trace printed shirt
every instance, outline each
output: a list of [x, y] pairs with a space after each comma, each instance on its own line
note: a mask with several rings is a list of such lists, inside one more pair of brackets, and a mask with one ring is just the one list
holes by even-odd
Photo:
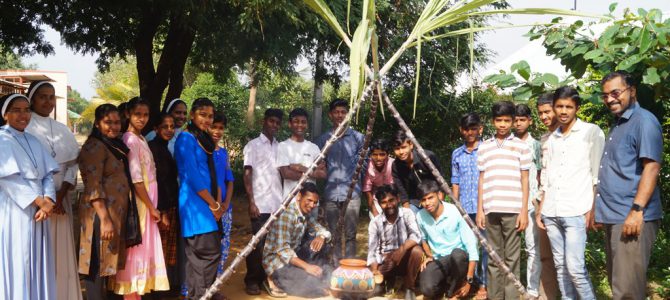
[[384, 185], [393, 185], [392, 164], [393, 166], [394, 158], [389, 157], [386, 162], [382, 171], [377, 170], [372, 160], [368, 161], [367, 171], [363, 183], [362, 192], [374, 192], [374, 188], [380, 187]]
[[271, 213], [278, 209], [282, 201], [282, 188], [281, 177], [277, 167], [278, 142], [275, 138], [271, 142], [262, 132], [259, 137], [255, 138], [245, 145], [243, 152], [244, 158], [244, 166], [252, 167], [252, 186], [255, 203], [261, 214], [267, 213]]
[[528, 201], [522, 198], [521, 171], [530, 169], [532, 162], [532, 156], [526, 143], [510, 134], [499, 146], [495, 136], [483, 142], [479, 147], [477, 162], [479, 171], [484, 173], [479, 175], [484, 176], [482, 189], [483, 193], [483, 210], [485, 214], [493, 212], [504, 213], [520, 213], [522, 206], [522, 201]]
[[263, 254], [262, 263], [267, 275], [271, 275], [277, 270], [290, 263], [291, 258], [297, 257], [295, 250], [299, 247], [306, 232], [314, 232], [316, 236], [322, 237], [328, 242], [332, 235], [309, 214], [304, 215], [300, 210], [298, 201], [292, 201], [287, 208], [272, 225], [266, 239]]
[[471, 152], [468, 152], [466, 145], [463, 145], [452, 152], [452, 171], [451, 184], [459, 186], [459, 200], [465, 211], [469, 214], [477, 214], [478, 196], [478, 189], [479, 171], [477, 168], [477, 153], [481, 141], [478, 141], [477, 144]]
[[[599, 183], [597, 188], [595, 214], [597, 222], [609, 224], [622, 224], [631, 208], [640, 182], [642, 170], [642, 159], [645, 158], [662, 163], [663, 145], [662, 129], [658, 120], [652, 113], [645, 109], [640, 107], [639, 103], [635, 102], [628, 108], [616, 122], [615, 126], [611, 129], [606, 142], [600, 166], [600, 171], [598, 175]], [[659, 188], [657, 184], [643, 212], [644, 220], [649, 221], [661, 219], [663, 215]]]
[[543, 187], [545, 192], [542, 210], [542, 215], [550, 217], [569, 217], [582, 215], [592, 208], [594, 196], [593, 186], [597, 184], [598, 171], [604, 144], [604, 134], [598, 126], [577, 119], [567, 136], [562, 134], [560, 126], [547, 140], [547, 156], [546, 161], [547, 165], [545, 170], [547, 177], [547, 185]]
[[531, 166], [529, 170], [529, 198], [528, 207], [529, 211], [535, 210], [532, 204], [532, 200], [539, 198], [539, 183], [537, 177], [538, 172], [542, 169], [541, 153], [542, 151], [540, 142], [532, 137], [529, 133], [524, 141], [528, 146], [531, 152], [532, 158], [532, 162]]
[[437, 259], [450, 255], [454, 249], [458, 248], [468, 252], [469, 261], [478, 261], [479, 257], [477, 248], [478, 246], [476, 237], [459, 212], [455, 205], [449, 203], [443, 202], [444, 210], [436, 221], [426, 209], [420, 210], [417, 214], [417, 223], [419, 228], [433, 255]]
[[[312, 142], [305, 140], [302, 142], [297, 142], [289, 138], [279, 144], [278, 151], [278, 160], [277, 167], [281, 167], [288, 166], [292, 164], [299, 164], [305, 167], [309, 167], [318, 156], [320, 152], [319, 148]], [[283, 179], [283, 190], [282, 199], [287, 197], [290, 192], [297, 184], [298, 180]], [[314, 182], [314, 179], [308, 179], [308, 182]]]
[[387, 219], [384, 213], [378, 215], [369, 223], [368, 230], [369, 245], [368, 250], [367, 262], [368, 266], [374, 263], [381, 264], [386, 254], [391, 252], [399, 248], [408, 240], [414, 240], [417, 244], [421, 243], [421, 235], [413, 212], [409, 208], [400, 207], [398, 210], [398, 216], [395, 223], [390, 223]]
[[[359, 158], [359, 154], [362, 148], [364, 136], [359, 132], [349, 128], [345, 132], [331, 147], [326, 157], [327, 175], [323, 198], [327, 201], [334, 201], [338, 202], [345, 201], [352, 178]], [[315, 142], [322, 150], [327, 140], [333, 135], [332, 129], [320, 136]], [[354, 189], [352, 198], [360, 198], [361, 187], [358, 183]]]

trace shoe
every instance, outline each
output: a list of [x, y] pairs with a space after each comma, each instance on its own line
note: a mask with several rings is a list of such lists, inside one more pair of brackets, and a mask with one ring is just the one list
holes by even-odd
[[245, 287], [245, 292], [249, 295], [255, 296], [256, 295], [260, 295], [261, 293], [260, 286], [259, 288], [258, 284], [250, 284]]
[[405, 296], [404, 300], [416, 300], [416, 296], [413, 290], [409, 289], [406, 289]]
[[385, 291], [384, 284], [382, 283], [378, 284], [376, 284], [373, 290], [373, 296], [383, 296], [385, 295]]

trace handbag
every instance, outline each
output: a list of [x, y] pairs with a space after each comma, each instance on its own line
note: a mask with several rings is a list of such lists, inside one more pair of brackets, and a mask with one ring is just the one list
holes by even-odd
[[141, 232], [139, 215], [136, 201], [135, 197], [134, 192], [131, 192], [131, 196], [129, 198], [128, 207], [125, 222], [125, 242], [126, 248], [134, 247], [142, 243], [142, 236]]

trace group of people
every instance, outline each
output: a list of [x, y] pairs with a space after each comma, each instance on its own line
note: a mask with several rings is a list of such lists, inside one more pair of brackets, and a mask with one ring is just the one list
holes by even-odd
[[[403, 130], [386, 139], [373, 140], [360, 184], [354, 185], [350, 201], [343, 212], [365, 136], [350, 127], [332, 144], [322, 164], [311, 166], [350, 110], [346, 101], [333, 99], [327, 112], [334, 128], [311, 142], [307, 140], [308, 112], [298, 107], [288, 114], [289, 139], [276, 141], [285, 115], [280, 109], [266, 109], [260, 135], [243, 147], [244, 183], [252, 232], [256, 234], [289, 195], [296, 195], [246, 259], [245, 292], [257, 296], [263, 288], [272, 297], [300, 296], [316, 297], [328, 294], [329, 274], [342, 258], [357, 257], [356, 231], [363, 197], [369, 210], [367, 264], [375, 277], [375, 296], [394, 291], [396, 277], [401, 277], [405, 299], [415, 299], [418, 291], [428, 299], [473, 297], [477, 299], [518, 299], [519, 292], [500, 266], [489, 262], [476, 237], [483, 236], [518, 279], [520, 274], [521, 240], [523, 235], [527, 260], [527, 293], [534, 298], [596, 299], [585, 264], [587, 229], [604, 227], [606, 235], [607, 272], [614, 299], [644, 299], [646, 295], [646, 271], [662, 213], [658, 183], [663, 137], [658, 119], [638, 104], [635, 81], [628, 73], [617, 71], [602, 78], [602, 101], [616, 117], [607, 137], [598, 126], [577, 118], [582, 99], [573, 87], [562, 87], [537, 99], [537, 115], [548, 131], [538, 140], [531, 136], [532, 112], [527, 105], [503, 101], [493, 104], [489, 118], [494, 130], [492, 137], [483, 140], [484, 118], [469, 112], [458, 123], [465, 144], [453, 151], [451, 162], [452, 200], [446, 194], [435, 175], [444, 174], [438, 157], [431, 151], [420, 152]], [[148, 134], [150, 104], [138, 96], [118, 106], [103, 104], [96, 108], [93, 130], [81, 148], [68, 128], [49, 117], [55, 106], [54, 86], [42, 81], [31, 84], [26, 95], [12, 94], [0, 98], [0, 216], [0, 297], [11, 299], [82, 299], [78, 273], [82, 275], [87, 299], [160, 297], [181, 292], [187, 299], [199, 299], [222, 271], [228, 255], [232, 218], [233, 174], [226, 149], [219, 146], [228, 121], [208, 98], [195, 99], [190, 106], [178, 98], [168, 103]], [[84, 187], [79, 200], [80, 244], [76, 252], [72, 230], [73, 217], [69, 194], [75, 186], [78, 170]], [[298, 188], [298, 181], [312, 167], [308, 180]], [[471, 218], [479, 232], [475, 234], [464, 218]], [[325, 185], [321, 193], [316, 181]], [[214, 298], [226, 299], [220, 292]]]

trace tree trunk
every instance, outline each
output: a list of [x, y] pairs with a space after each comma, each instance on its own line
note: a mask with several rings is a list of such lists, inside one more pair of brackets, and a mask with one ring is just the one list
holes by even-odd
[[316, 51], [316, 55], [314, 73], [314, 85], [313, 104], [312, 127], [312, 137], [315, 138], [321, 135], [322, 129], [323, 100], [323, 90], [325, 71], [323, 64], [324, 64], [324, 52], [322, 47], [318, 47]]
[[175, 86], [168, 95], [179, 95], [183, 87], [183, 71], [195, 37], [195, 31], [190, 25], [189, 13], [184, 11], [171, 15], [168, 31], [159, 60], [155, 69], [153, 61], [153, 47], [154, 39], [163, 16], [156, 7], [147, 7], [143, 9], [144, 16], [140, 25], [140, 32], [135, 42], [138, 76], [140, 88], [140, 96], [150, 103], [150, 121], [143, 131], [147, 132], [153, 127], [153, 123], [161, 112], [161, 105], [163, 93], [170, 83], [174, 82]]
[[248, 74], [250, 82], [250, 90], [248, 104], [246, 119], [248, 125], [253, 127], [254, 123], [255, 116], [254, 114], [255, 110], [258, 79], [257, 76], [257, 68], [255, 60], [252, 59], [249, 65]]

